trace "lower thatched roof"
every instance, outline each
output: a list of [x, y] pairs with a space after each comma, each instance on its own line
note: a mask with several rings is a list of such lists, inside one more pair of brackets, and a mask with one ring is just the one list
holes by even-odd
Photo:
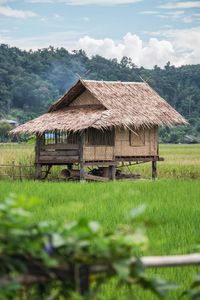
[[[37, 133], [41, 134], [46, 131], [62, 130], [65, 131], [79, 131], [91, 127], [99, 129], [103, 129], [115, 126], [122, 126], [127, 127], [134, 126], [135, 128], [144, 127], [148, 127], [164, 125], [171, 126], [179, 124], [187, 124], [186, 120], [152, 89], [145, 83], [132, 83], [110, 82], [100, 82], [83, 80], [79, 80], [77, 84], [56, 103], [50, 108], [49, 112], [12, 130], [12, 134], [23, 133]], [[98, 107], [91, 107], [87, 106], [83, 107], [72, 107], [68, 106], [83, 90], [88, 90], [99, 102], [102, 106]]]

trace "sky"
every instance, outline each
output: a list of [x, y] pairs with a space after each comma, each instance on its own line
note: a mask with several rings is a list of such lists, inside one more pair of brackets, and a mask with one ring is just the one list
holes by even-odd
[[196, 0], [191, 1], [183, 0], [179, 1], [175, 0], [164, 1], [158, 0], [44, 0], [0, 0], [0, 43], [8, 44], [25, 50], [44, 48], [50, 45], [56, 47], [64, 47], [70, 51], [79, 49], [83, 49], [90, 56], [98, 54], [110, 59], [117, 58], [119, 62], [123, 56], [130, 57], [137, 66], [143, 66], [147, 68], [151, 68], [155, 65], [162, 67], [169, 61], [173, 64], [177, 66], [188, 64], [200, 64], [200, 1]]

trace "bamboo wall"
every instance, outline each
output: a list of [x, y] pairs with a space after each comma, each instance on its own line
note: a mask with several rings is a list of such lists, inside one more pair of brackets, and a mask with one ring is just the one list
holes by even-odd
[[[115, 129], [115, 146], [84, 146], [84, 160], [89, 161], [100, 161], [104, 160], [106, 161], [113, 160], [117, 157], [122, 157], [145, 156], [156, 156], [158, 152], [158, 129], [159, 128], [155, 127], [151, 129], [147, 129], [144, 131], [138, 131], [135, 137], [135, 144], [130, 142], [130, 131], [123, 129]], [[144, 145], [141, 145], [141, 136], [144, 137]]]
[[114, 158], [114, 147], [110, 146], [85, 146], [84, 149], [84, 160], [87, 161], [112, 161]]
[[[143, 143], [137, 143], [130, 145], [130, 132], [129, 130], [121, 129], [116, 129], [115, 142], [115, 156], [123, 157], [124, 156], [152, 156], [157, 155], [158, 147], [157, 145], [158, 141], [158, 131], [157, 127], [155, 127], [151, 129], [141, 130], [137, 132], [138, 136], [143, 136], [144, 138], [144, 143], [145, 144], [141, 145]], [[138, 138], [136, 134], [136, 136], [136, 141]], [[134, 138], [134, 133], [133, 136]]]
[[69, 105], [70, 107], [86, 105], [101, 105], [101, 104], [93, 95], [92, 96], [90, 92], [86, 90], [85, 92], [84, 92], [71, 103]]

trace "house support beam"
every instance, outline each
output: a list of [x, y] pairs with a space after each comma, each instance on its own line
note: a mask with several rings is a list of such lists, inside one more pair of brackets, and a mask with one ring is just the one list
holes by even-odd
[[79, 152], [80, 168], [80, 181], [84, 181], [85, 177], [84, 162], [84, 152], [83, 154], [84, 150], [85, 134], [84, 130], [81, 134], [80, 132], [80, 143]]
[[154, 181], [157, 177], [157, 160], [152, 160], [152, 178]]
[[115, 181], [116, 177], [116, 166], [114, 165], [110, 165], [109, 168], [109, 179], [113, 181]]
[[35, 154], [35, 179], [41, 179], [42, 177], [42, 166], [39, 162], [40, 154], [41, 136], [40, 137], [37, 133], [36, 138]]

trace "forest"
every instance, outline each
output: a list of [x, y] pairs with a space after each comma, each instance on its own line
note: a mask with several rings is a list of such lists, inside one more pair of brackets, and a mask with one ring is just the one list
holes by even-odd
[[[160, 141], [164, 143], [194, 143], [200, 141], [200, 65], [188, 65], [176, 67], [167, 62], [163, 69], [155, 65], [153, 69], [147, 69], [136, 66], [132, 60], [124, 56], [120, 62], [115, 59], [109, 60], [97, 55], [89, 58], [83, 50], [75, 50], [70, 52], [63, 48], [57, 48], [51, 47], [34, 51], [25, 51], [1, 43], [0, 48], [0, 119], [13, 119], [21, 123], [25, 122], [47, 111], [50, 104], [55, 101], [81, 77], [87, 79], [101, 80], [140, 81], [144, 80], [189, 121], [189, 126], [181, 126], [174, 128], [160, 128]], [[1, 141], [6, 138], [1, 133], [5, 131], [1, 125], [0, 131]]]

